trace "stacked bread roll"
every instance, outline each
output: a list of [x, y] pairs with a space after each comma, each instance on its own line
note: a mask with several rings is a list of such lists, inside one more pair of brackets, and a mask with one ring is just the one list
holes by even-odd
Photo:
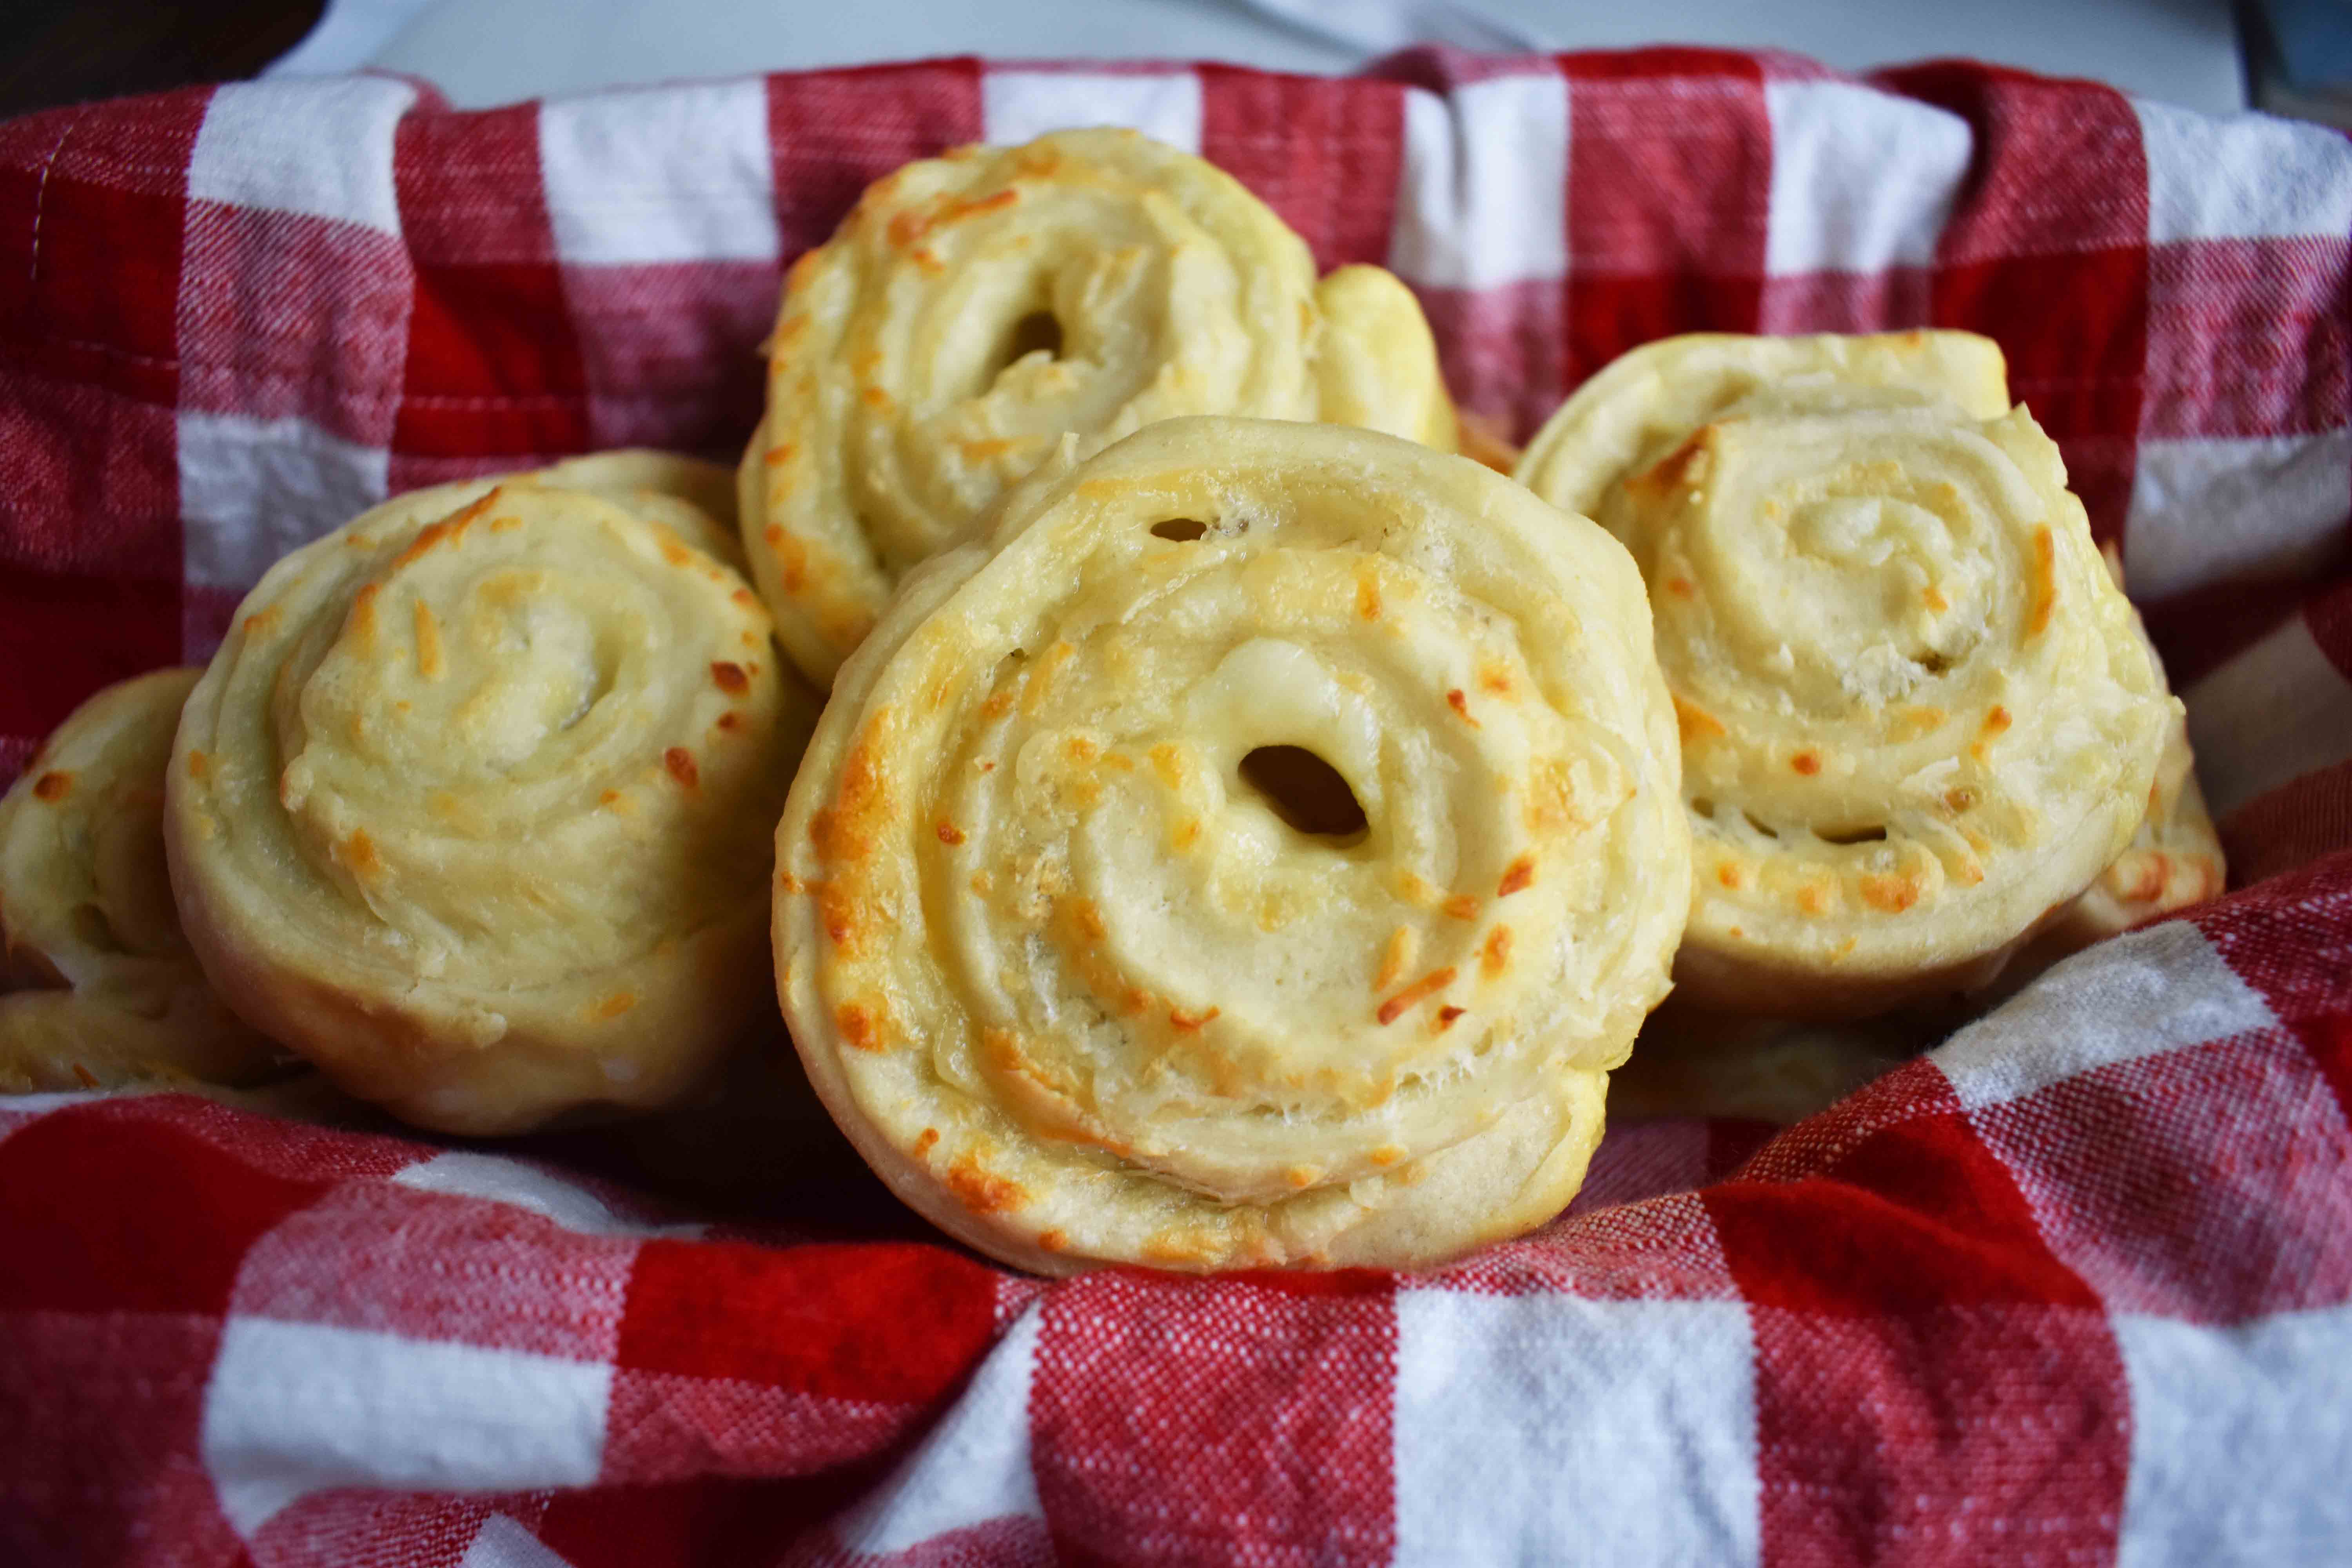
[[1970, 335], [1675, 339], [1629, 353], [1572, 396], [1519, 459], [1498, 433], [1457, 420], [1412, 295], [1377, 268], [1317, 274], [1299, 237], [1212, 165], [1124, 132], [1073, 132], [916, 163], [884, 179], [787, 278], [769, 352], [768, 405], [736, 474], [661, 453], [613, 453], [397, 498], [285, 558], [253, 590], [208, 670], [165, 672], [93, 699], [0, 805], [0, 923], [18, 994], [0, 1002], [0, 1087], [262, 1076], [298, 1054], [350, 1091], [425, 1127], [478, 1134], [676, 1103], [782, 1012], [808, 1081], [859, 1152], [909, 1205], [978, 1249], [1031, 1268], [1420, 1266], [1544, 1223], [1577, 1190], [1635, 1035], [1632, 1109], [1794, 1116], [1878, 1071], [1939, 1008], [2222, 884], [2176, 702], [2042, 433], [2008, 397], [1998, 350]]
[[[1764, 1040], [1815, 1084], [1844, 1083], [1891, 1051], [1887, 1032], [1755, 1026], [1756, 1019], [1860, 1019], [1984, 990], [2024, 951], [2009, 984], [2074, 947], [2221, 889], [2220, 850], [2194, 786], [2180, 707], [2066, 483], [2056, 447], [2008, 396], [1999, 350], [1970, 333], [1926, 331], [1870, 337], [1673, 338], [1625, 354], [1572, 396], [1530, 445], [1518, 477], [1560, 506], [1589, 511], [1635, 553], [1658, 621], [1658, 654], [1679, 720], [1696, 874], [1690, 924], [1675, 966], [1678, 997], [1643, 1043], [1659, 1056], [1721, 1058], [1728, 1042]], [[1894, 1037], [1931, 1038], [1933, 1011], [1893, 1022]]]
[[725, 1050], [773, 1016], [762, 977], [769, 837], [815, 705], [775, 652], [768, 615], [740, 574], [731, 476], [715, 466], [656, 453], [611, 453], [528, 474], [435, 488], [399, 497], [282, 560], [247, 599], [209, 669], [163, 672], [100, 693], [67, 721], [0, 806], [0, 917], [18, 991], [0, 999], [0, 1082], [17, 1088], [156, 1082], [241, 1084], [305, 1058], [343, 1088], [423, 1126], [466, 1132], [520, 1131], [564, 1114], [668, 1103], [710, 1074]]
[[[1468, 459], [1334, 426], [1204, 417], [1167, 421], [1014, 492], [988, 533], [919, 570], [841, 675], [779, 831], [776, 963], [785, 1009], [814, 1081], [862, 1152], [910, 1203], [977, 1247], [1044, 1271], [1120, 1258], [1192, 1268], [1429, 1261], [1546, 1219], [1573, 1193], [1600, 1132], [1604, 1079], [1664, 989], [1689, 882], [1672, 721], [1637, 579], [1622, 549]], [[1343, 779], [1353, 821], [1310, 818], [1252, 759], [1282, 749], [1308, 753]]]
[[740, 483], [746, 542], [760, 587], [777, 609], [782, 640], [808, 678], [824, 686], [870, 627], [903, 574], [954, 540], [1011, 485], [1075, 438], [1080, 458], [1160, 418], [1210, 412], [1360, 426], [1451, 448], [1454, 426], [1428, 329], [1410, 292], [1386, 271], [1346, 267], [1318, 282], [1307, 247], [1265, 205], [1213, 165], [1126, 131], [1061, 132], [1019, 148], [969, 147], [903, 168], [869, 189], [833, 239], [793, 267], [770, 347], [768, 411], [744, 458]]
[[206, 983], [181, 929], [165, 869], [162, 825], [166, 766], [183, 703], [200, 671], [163, 669], [109, 687], [86, 701], [51, 735], [0, 803], [0, 979], [14, 988], [0, 995], [0, 1092], [114, 1088], [149, 1082], [249, 1084], [283, 1073], [286, 1054], [222, 1005]]

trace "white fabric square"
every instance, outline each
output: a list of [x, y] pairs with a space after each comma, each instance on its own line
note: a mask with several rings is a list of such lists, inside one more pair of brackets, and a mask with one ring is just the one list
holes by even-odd
[[2279, 785], [2352, 756], [2352, 686], [2315, 641], [2304, 618], [2298, 614], [2184, 693], [2199, 778], [2216, 818]]
[[1019, 1317], [982, 1365], [961, 1398], [891, 1478], [835, 1524], [840, 1543], [853, 1553], [879, 1555], [903, 1552], [941, 1534], [1008, 1517], [1044, 1517], [1032, 1468], [1028, 1410], [1042, 1313], [1034, 1304]]
[[2233, 575], [2257, 571], [2287, 572], [2305, 564], [2301, 556], [2331, 540], [2344, 522], [2352, 497], [2352, 430], [2303, 436], [2235, 438], [2144, 439], [2139, 444], [2125, 547], [2127, 583], [2134, 596], [2149, 601]]
[[1394, 1469], [1397, 1565], [1547, 1563], [1745, 1564], [1758, 1561], [1760, 1535], [1754, 1405], [1754, 1345], [1748, 1312], [1741, 1302], [1591, 1301], [1547, 1293], [1496, 1298], [1431, 1289], [1399, 1293]]
[[549, 1172], [512, 1159], [463, 1151], [453, 1151], [405, 1167], [390, 1178], [393, 1184], [421, 1191], [466, 1196], [518, 1206], [540, 1215], [572, 1232], [603, 1237], [694, 1237], [707, 1228], [699, 1224], [657, 1225], [636, 1222], [616, 1214], [593, 1193]]
[[407, 83], [375, 76], [258, 83], [231, 83], [215, 89], [194, 144], [188, 172], [188, 196], [248, 208], [295, 213], [359, 225], [397, 236], [401, 228], [394, 173], [394, 134], [397, 122], [415, 99], [415, 89]]
[[289, 1504], [315, 1491], [345, 1487], [425, 1490], [502, 1491], [589, 1485], [599, 1474], [612, 1376], [610, 1365], [348, 1329], [232, 1315], [226, 1324], [206, 1391], [201, 1442], [204, 1459], [227, 1519], [247, 1538]]
[[1172, 73], [1104, 73], [991, 70], [982, 78], [982, 137], [992, 145], [1016, 145], [1053, 131], [1108, 126], [1130, 128], [1181, 151], [1198, 155], [1202, 145], [1202, 100], [1199, 76], [1189, 70]]
[[539, 115], [541, 159], [553, 237], [561, 260], [576, 265], [617, 265], [710, 260], [774, 260], [780, 249], [764, 82], [752, 78], [730, 82], [683, 85], [547, 102]]
[[2120, 1566], [2194, 1563], [2205, 1568], [2352, 1562], [2352, 1308], [2336, 1307], [2217, 1328], [2124, 1313], [2113, 1321], [2131, 1396], [2131, 1458], [2116, 1558]]
[[345, 441], [299, 417], [257, 418], [184, 411], [176, 416], [184, 580], [192, 584], [242, 590], [250, 587], [273, 563], [291, 549], [330, 531], [384, 499], [388, 484], [388, 451]]
[[1966, 121], [1949, 111], [1845, 81], [1772, 80], [1764, 89], [1773, 142], [1766, 256], [1767, 272], [1780, 276], [1822, 271], [1875, 273], [1895, 266], [1927, 266], [1969, 168], [1972, 140]]
[[2158, 244], [2182, 240], [2312, 236], [2342, 238], [2352, 226], [2352, 146], [2335, 130], [2253, 113], [2218, 118], [2158, 102], [2135, 100], [2149, 174], [2149, 240]]
[[1402, 161], [1390, 254], [1390, 268], [1410, 281], [1427, 287], [1475, 289], [1515, 281], [1561, 279], [1568, 267], [1566, 215], [1570, 125], [1567, 79], [1554, 72], [1495, 78], [1459, 88], [1449, 100], [1418, 89], [1406, 91]]
[[537, 1538], [519, 1521], [507, 1514], [492, 1514], [482, 1525], [456, 1568], [571, 1568], [570, 1562]]
[[2120, 937], [2069, 960], [1989, 1016], [1959, 1031], [1931, 1055], [1966, 1108], [1973, 1110], [2020, 1100], [2050, 1085], [2091, 1070], [2271, 1026], [2276, 1022], [2263, 999], [2242, 981], [2192, 925], [2176, 922]]

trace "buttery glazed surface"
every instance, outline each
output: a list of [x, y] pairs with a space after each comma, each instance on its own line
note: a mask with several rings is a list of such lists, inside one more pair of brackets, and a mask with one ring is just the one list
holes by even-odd
[[2125, 599], [2104, 568], [2053, 444], [2006, 396], [1997, 348], [1968, 334], [1924, 331], [1875, 338], [1674, 338], [1628, 353], [1571, 397], [1530, 447], [1519, 477], [1558, 505], [1588, 506], [1640, 563], [1657, 622], [1656, 650], [1677, 709], [1695, 848], [1695, 903], [1675, 979], [1705, 1005], [1799, 1016], [1853, 1016], [1988, 981], [2019, 943], [2114, 862], [2147, 814], [2166, 731], [2179, 714]]
[[753, 568], [793, 659], [821, 686], [867, 631], [901, 574], [939, 551], [1074, 432], [1083, 458], [1158, 418], [1204, 412], [1328, 421], [1385, 430], [1452, 450], [1455, 430], [1429, 329], [1409, 290], [1383, 270], [1349, 266], [1318, 282], [1307, 246], [1239, 183], [1207, 163], [1126, 131], [1059, 132], [1019, 148], [968, 147], [902, 168], [869, 189], [833, 240], [794, 264], [772, 339], [767, 415], [741, 466], [743, 529]]
[[[1689, 892], [1674, 730], [1636, 573], [1612, 541], [1468, 460], [1364, 431], [1265, 421], [1195, 417], [1157, 424], [1069, 471], [1039, 474], [1010, 497], [988, 536], [920, 569], [841, 675], [779, 829], [774, 947], [780, 992], [812, 1079], [859, 1150], [911, 1205], [986, 1252], [1046, 1272], [1119, 1260], [1182, 1268], [1425, 1263], [1541, 1222], [1567, 1202], [1600, 1133], [1603, 1079], [1663, 990]], [[1269, 746], [1302, 747], [1338, 770], [1365, 818], [1354, 835], [1302, 833], [1244, 777], [1243, 759]]]
[[523, 1129], [577, 1106], [658, 1106], [691, 1087], [769, 1004], [761, 956], [770, 832], [813, 716], [813, 701], [777, 659], [767, 614], [740, 576], [672, 531], [594, 496], [525, 479], [446, 508], [474, 487], [398, 499], [278, 562], [253, 592], [187, 706], [171, 763], [166, 828], [180, 911], [207, 973], [239, 1013], [315, 1061], [344, 1088], [420, 1124], [468, 1133]]
[[140, 1082], [251, 1083], [283, 1071], [284, 1053], [229, 1013], [212, 993], [182, 931], [166, 875], [162, 820], [166, 764], [184, 700], [201, 672], [187, 668], [159, 670], [102, 689], [77, 709], [47, 741], [0, 804], [0, 989], [20, 987], [0, 997], [0, 1092], [122, 1086]]

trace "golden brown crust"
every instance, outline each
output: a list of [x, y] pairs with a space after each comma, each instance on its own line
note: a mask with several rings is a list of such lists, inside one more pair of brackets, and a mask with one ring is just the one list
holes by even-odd
[[1520, 477], [1556, 503], [1589, 504], [1641, 563], [1657, 620], [1657, 646], [1680, 721], [1698, 875], [1677, 982], [1700, 1004], [1788, 1016], [1853, 1016], [1987, 983], [2028, 936], [2116, 858], [2144, 814], [2166, 727], [2178, 710], [2097, 554], [2055, 448], [2022, 408], [2004, 413], [1998, 350], [1968, 333], [1922, 332], [1866, 339], [1671, 339], [1626, 354], [1571, 398], [1530, 447]]
[[656, 523], [588, 493], [525, 479], [469, 497], [470, 486], [397, 500], [278, 562], [255, 590], [187, 705], [168, 779], [167, 838], [180, 912], [208, 975], [239, 1013], [317, 1063], [348, 1090], [422, 1125], [470, 1132], [522, 1130], [579, 1105], [656, 1106], [687, 1090], [769, 1003], [757, 959], [766, 901], [768, 830], [813, 716], [813, 700], [774, 656], [766, 614], [735, 573]]
[[1306, 246], [1239, 184], [1202, 161], [1121, 130], [1061, 132], [1016, 148], [973, 147], [903, 167], [868, 190], [832, 240], [793, 266], [772, 337], [766, 416], [744, 457], [740, 477], [744, 542], [789, 653], [820, 687], [867, 631], [901, 575], [940, 550], [1074, 433], [1081, 458], [1160, 417], [1215, 412], [1358, 424], [1451, 448], [1454, 431], [1429, 330], [1408, 289], [1377, 268], [1344, 267], [1318, 283]]
[[[1197, 417], [1160, 423], [1066, 473], [1036, 477], [1012, 494], [987, 535], [913, 573], [871, 640], [845, 665], [778, 832], [778, 986], [812, 1080], [860, 1152], [912, 1205], [992, 1256], [1048, 1273], [1119, 1260], [1178, 1268], [1431, 1262], [1548, 1218], [1573, 1191], [1599, 1131], [1602, 1079], [1662, 989], [1688, 884], [1671, 721], [1635, 574], [1615, 544], [1469, 461], [1360, 430], [1265, 421]], [[1283, 775], [1262, 752], [1311, 752]], [[1319, 767], [1338, 778], [1319, 795], [1303, 782]]]

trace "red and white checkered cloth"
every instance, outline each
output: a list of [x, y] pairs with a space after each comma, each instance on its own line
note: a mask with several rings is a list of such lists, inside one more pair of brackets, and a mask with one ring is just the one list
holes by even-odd
[[1616, 353], [1665, 332], [1966, 326], [1999, 338], [2188, 692], [2203, 775], [2246, 891], [2084, 955], [1927, 1058], [1770, 1142], [1739, 1126], [1657, 1122], [1612, 1135], [1579, 1204], [1543, 1232], [1441, 1273], [1185, 1280], [1117, 1270], [1048, 1287], [916, 1241], [796, 1244], [778, 1231], [700, 1226], [548, 1164], [275, 1122], [183, 1098], [0, 1102], [0, 1563], [513, 1567], [771, 1563], [2320, 1563], [2352, 1559], [2352, 148], [2333, 132], [2256, 118], [2220, 121], [2083, 85], [1944, 64], [1853, 81], [1786, 58], [1680, 50], [1496, 60], [1423, 52], [1339, 82], [1223, 68], [1008, 68], [961, 61], [682, 86], [462, 114], [392, 79], [240, 85], [38, 115], [0, 126], [0, 777], [99, 683], [210, 651], [237, 596], [274, 556], [397, 488], [625, 442], [730, 452], [750, 430], [781, 263], [825, 236], [866, 182], [946, 145], [1101, 121], [1132, 123], [1233, 170], [1333, 263], [1385, 260], [1422, 292], [1465, 404], [1524, 433]]

